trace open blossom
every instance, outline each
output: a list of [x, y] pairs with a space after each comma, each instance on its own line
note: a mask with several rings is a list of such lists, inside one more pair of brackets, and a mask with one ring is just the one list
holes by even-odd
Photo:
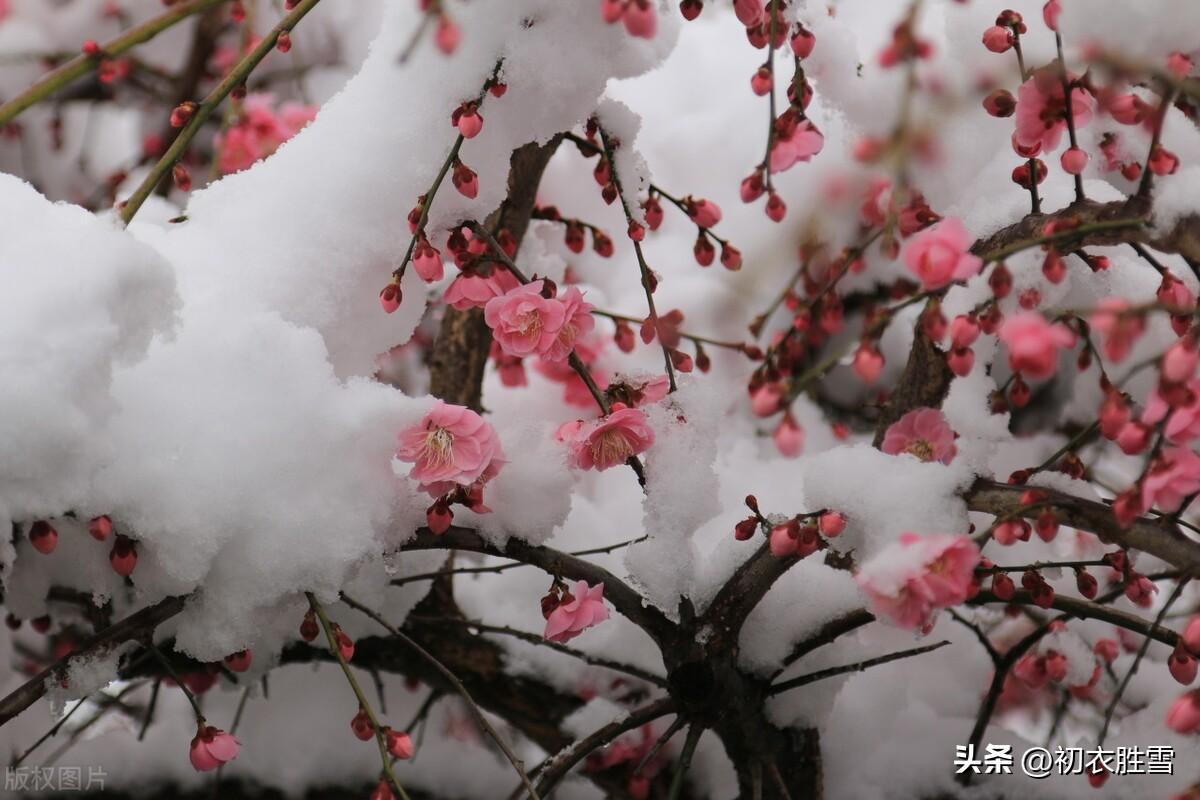
[[1145, 326], [1144, 320], [1140, 314], [1128, 313], [1132, 305], [1124, 298], [1110, 297], [1100, 301], [1096, 310], [1091, 316], [1089, 322], [1093, 330], [1103, 337], [1105, 356], [1113, 361], [1120, 361], [1127, 357], [1135, 341], [1144, 332]]
[[874, 612], [886, 617], [900, 627], [915, 629], [927, 626], [938, 608], [950, 606], [963, 602], [970, 594], [975, 567], [981, 558], [978, 548], [969, 537], [949, 534], [919, 534], [908, 532], [900, 535], [899, 540], [882, 550], [866, 563], [855, 578], [859, 587], [869, 598]]
[[544, 355], [554, 347], [566, 317], [566, 306], [558, 299], [541, 296], [544, 282], [539, 280], [512, 289], [501, 296], [493, 298], [484, 307], [485, 320], [502, 348], [508, 354], [521, 357], [537, 354]]
[[288, 140], [315, 118], [317, 111], [316, 107], [297, 103], [286, 103], [276, 112], [273, 107], [274, 99], [271, 94], [258, 93], [248, 95], [243, 102], [242, 110], [237, 122], [215, 138], [215, 148], [219, 155], [219, 168], [224, 175], [244, 170], [256, 162], [274, 153], [282, 143]]
[[1189, 398], [1188, 402], [1171, 403], [1155, 388], [1147, 397], [1141, 420], [1144, 424], [1152, 426], [1167, 418], [1162, 432], [1169, 443], [1176, 444], [1184, 444], [1200, 436], [1200, 380], [1188, 381]]
[[962, 280], [977, 274], [982, 264], [982, 260], [968, 251], [973, 239], [958, 218], [948, 217], [913, 236], [905, 245], [902, 256], [908, 269], [921, 280], [923, 288], [927, 290], [940, 288], [956, 280]]
[[198, 771], [210, 771], [233, 759], [238, 755], [240, 744], [234, 736], [212, 726], [202, 726], [191, 742], [189, 754], [192, 765]]
[[451, 405], [438, 400], [421, 422], [402, 431], [398, 436], [399, 446], [396, 455], [400, 460], [414, 464], [409, 476], [425, 485], [446, 482], [467, 486], [484, 477], [490, 466], [497, 471], [504, 458], [499, 439], [493, 427], [475, 412], [463, 406]]
[[811, 122], [806, 119], [795, 124], [786, 126], [785, 130], [777, 135], [773, 142], [770, 154], [769, 167], [771, 173], [784, 172], [798, 162], [806, 162], [823, 149], [824, 136]]
[[490, 300], [500, 296], [520, 285], [516, 278], [507, 269], [496, 269], [488, 276], [471, 273], [460, 274], [446, 289], [443, 295], [444, 302], [458, 310], [465, 310], [476, 307], [484, 308]]
[[544, 636], [548, 640], [558, 642], [566, 642], [578, 635], [584, 630], [600, 623], [608, 618], [609, 612], [603, 601], [603, 583], [590, 587], [586, 581], [580, 580], [573, 586], [571, 600], [558, 606], [548, 616]]
[[[1050, 151], [1057, 147], [1066, 126], [1064, 94], [1061, 81], [1057, 75], [1038, 75], [1025, 82], [1018, 90], [1014, 142], [1027, 149]], [[1070, 94], [1074, 126], [1078, 129], [1090, 122], [1093, 108], [1092, 97], [1086, 92], [1075, 88]]]
[[551, 361], [565, 361], [573, 350], [578, 337], [592, 330], [596, 324], [591, 312], [593, 306], [585, 301], [581, 292], [576, 287], [569, 287], [558, 298], [563, 307], [563, 321], [553, 342], [547, 350], [542, 353], [542, 358]]
[[1200, 456], [1188, 448], [1180, 447], [1173, 447], [1165, 449], [1152, 465], [1143, 482], [1142, 489], [1142, 500], [1144, 508], [1155, 506], [1160, 510], [1170, 513], [1178, 510], [1185, 497], [1200, 490]]
[[1026, 312], [1007, 317], [998, 328], [998, 336], [1008, 349], [1009, 365], [1013, 371], [1034, 378], [1046, 378], [1053, 374], [1056, 368], [1059, 349], [1074, 346], [1075, 335], [1062, 324], [1052, 324], [1036, 313]]
[[925, 407], [908, 412], [887, 429], [880, 448], [884, 453], [895, 455], [908, 453], [923, 461], [938, 461], [948, 465], [956, 455], [955, 434], [939, 409]]
[[614, 410], [606, 417], [589, 422], [578, 420], [566, 423], [560, 427], [555, 437], [568, 445], [568, 462], [573, 468], [603, 470], [623, 464], [631, 457], [645, 451], [654, 443], [655, 435], [643, 412], [638, 409], [625, 407], [621, 404], [614, 404]]

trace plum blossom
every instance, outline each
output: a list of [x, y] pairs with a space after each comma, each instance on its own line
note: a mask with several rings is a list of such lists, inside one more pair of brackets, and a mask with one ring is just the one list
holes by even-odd
[[213, 146], [219, 154], [219, 170], [226, 175], [246, 169], [258, 161], [274, 153], [282, 143], [291, 138], [316, 117], [317, 110], [315, 106], [293, 103], [284, 103], [277, 112], [273, 109], [274, 97], [268, 93], [255, 93], [247, 96], [242, 105], [242, 110], [237, 122], [224, 132], [217, 134]]
[[457, 310], [465, 310], [476, 307], [482, 308], [493, 298], [501, 296], [520, 285], [516, 278], [507, 269], [494, 269], [491, 274], [486, 276], [475, 273], [462, 273], [447, 287], [443, 295], [443, 301]]
[[1178, 510], [1185, 497], [1200, 490], [1200, 456], [1188, 448], [1180, 447], [1166, 448], [1152, 465], [1142, 484], [1142, 504], [1147, 509], [1156, 506], [1161, 510], [1170, 513]]
[[546, 355], [556, 344], [559, 333], [566, 319], [567, 308], [559, 299], [542, 297], [544, 281], [539, 280], [511, 289], [503, 295], [489, 300], [484, 307], [485, 320], [503, 351], [513, 356]]
[[1186, 693], [1177, 698], [1168, 710], [1166, 721], [1167, 726], [1175, 732], [1183, 734], [1189, 734], [1200, 730], [1200, 690], [1194, 690]]
[[568, 445], [568, 463], [572, 468], [604, 470], [625, 463], [629, 458], [645, 451], [654, 443], [655, 435], [644, 414], [641, 410], [614, 403], [613, 412], [606, 417], [589, 422], [578, 420], [567, 422], [558, 429], [555, 437]]
[[1163, 396], [1157, 387], [1147, 397], [1141, 419], [1142, 423], [1149, 426], [1156, 425], [1165, 418], [1166, 422], [1163, 428], [1163, 434], [1167, 441], [1173, 444], [1184, 444], [1200, 436], [1200, 380], [1188, 381], [1186, 399], [1172, 402]]
[[1032, 378], [1047, 378], [1056, 370], [1058, 349], [1074, 346], [1075, 335], [1063, 325], [1046, 321], [1039, 313], [1026, 312], [1005, 318], [998, 330], [998, 337], [1007, 346], [1009, 365], [1013, 371]]
[[548, 616], [544, 636], [548, 640], [561, 643], [566, 642], [579, 635], [584, 630], [608, 619], [609, 613], [603, 601], [603, 583], [591, 587], [585, 580], [578, 580], [571, 592], [572, 599], [557, 606]]
[[982, 264], [982, 260], [968, 251], [973, 239], [958, 218], [948, 217], [916, 234], [905, 245], [901, 256], [909, 270], [921, 280], [923, 288], [928, 290], [941, 288], [956, 280], [962, 280], [977, 274]]
[[786, 125], [783, 131], [778, 132], [773, 142], [770, 154], [769, 168], [771, 173], [778, 173], [788, 169], [798, 162], [806, 162], [823, 149], [824, 136], [808, 119]]
[[1091, 316], [1089, 322], [1093, 330], [1103, 337], [1105, 355], [1114, 362], [1122, 360], [1128, 356], [1133, 345], [1145, 330], [1144, 320], [1140, 314], [1130, 313], [1131, 304], [1123, 298], [1111, 297], [1101, 300], [1096, 310]]
[[400, 460], [414, 464], [409, 474], [428, 488], [442, 484], [470, 485], [489, 474], [494, 475], [505, 461], [499, 438], [494, 428], [477, 413], [463, 406], [452, 405], [438, 400], [421, 421], [398, 434], [399, 445], [396, 455]]
[[192, 739], [189, 754], [192, 765], [198, 771], [210, 771], [237, 757], [240, 747], [239, 741], [232, 735], [212, 726], [205, 726], [202, 722], [197, 735]]
[[979, 549], [969, 537], [950, 534], [919, 534], [907, 532], [901, 534], [898, 541], [883, 549], [865, 564], [855, 578], [860, 588], [868, 597], [873, 610], [901, 627], [912, 629], [923, 628], [930, 623], [937, 609], [964, 602], [971, 593], [974, 570], [980, 559]]
[[[1049, 151], [1056, 148], [1066, 127], [1064, 94], [1061, 81], [1056, 74], [1045, 73], [1034, 76], [1019, 87], [1015, 120], [1014, 142], [1035, 153], [1040, 150]], [[1094, 104], [1090, 95], [1084, 91], [1078, 89], [1071, 91], [1071, 111], [1075, 128], [1079, 129], [1090, 121]]]
[[891, 455], [910, 454], [923, 461], [939, 461], [944, 464], [949, 464], [956, 454], [955, 435], [941, 411], [937, 409], [925, 407], [908, 412], [888, 428], [880, 447], [883, 452]]
[[563, 307], [563, 321], [555, 339], [546, 351], [541, 354], [542, 358], [549, 361], [565, 361], [573, 350], [578, 337], [591, 331], [596, 324], [591, 312], [593, 306], [585, 301], [581, 292], [576, 287], [569, 287], [558, 298]]

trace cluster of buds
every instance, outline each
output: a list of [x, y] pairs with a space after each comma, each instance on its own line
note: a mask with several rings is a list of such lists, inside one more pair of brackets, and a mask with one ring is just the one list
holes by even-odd
[[736, 524], [734, 531], [735, 538], [740, 541], [750, 540], [761, 529], [767, 537], [770, 552], [777, 557], [795, 556], [801, 559], [829, 545], [826, 540], [838, 537], [846, 529], [847, 519], [841, 512], [829, 510], [800, 514], [789, 519], [773, 521], [762, 514], [755, 495], [748, 495], [744, 500], [752, 514]]

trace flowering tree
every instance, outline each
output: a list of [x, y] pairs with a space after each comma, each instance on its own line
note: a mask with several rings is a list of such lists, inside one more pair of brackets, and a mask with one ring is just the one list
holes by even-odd
[[6, 793], [158, 792], [164, 797], [552, 798], [1200, 797], [1194, 734], [1200, 731], [1200, 595], [1188, 584], [1200, 571], [1200, 390], [1196, 292], [1200, 286], [1199, 6], [1195, 2], [868, 0], [324, 0], [0, 0], [0, 515], [4, 632], [0, 738], [10, 752]]

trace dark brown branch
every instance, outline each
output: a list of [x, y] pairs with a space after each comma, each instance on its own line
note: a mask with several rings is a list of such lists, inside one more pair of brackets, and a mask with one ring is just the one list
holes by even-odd
[[1165, 519], [1140, 518], [1124, 529], [1119, 526], [1109, 505], [1072, 496], [1052, 489], [1037, 487], [1044, 497], [1036, 509], [1021, 504], [1021, 495], [1028, 488], [979, 479], [963, 495], [969, 509], [999, 516], [1026, 516], [1034, 519], [1044, 508], [1052, 508], [1061, 524], [1093, 533], [1104, 542], [1142, 551], [1159, 558], [1189, 575], [1200, 575], [1200, 544], [1186, 537], [1173, 525]]
[[102, 650], [110, 649], [130, 641], [142, 639], [151, 634], [156, 627], [182, 610], [186, 601], [186, 597], [169, 597], [152, 606], [146, 607], [93, 636], [81, 647], [43, 670], [0, 701], [0, 726], [5, 724], [45, 694], [47, 681], [55, 676], [65, 675], [68, 666], [73, 658], [93, 655]]
[[674, 633], [675, 625], [658, 609], [645, 603], [640, 594], [619, 578], [601, 567], [581, 559], [547, 547], [530, 545], [517, 539], [511, 539], [503, 550], [487, 542], [474, 530], [453, 526], [442, 535], [435, 535], [426, 528], [420, 529], [415, 538], [404, 545], [401, 550], [444, 550], [457, 549], [514, 559], [539, 567], [549, 574], [573, 580], [584, 580], [593, 585], [600, 583], [604, 584], [604, 597], [624, 616], [644, 630], [659, 644], [666, 642]]

